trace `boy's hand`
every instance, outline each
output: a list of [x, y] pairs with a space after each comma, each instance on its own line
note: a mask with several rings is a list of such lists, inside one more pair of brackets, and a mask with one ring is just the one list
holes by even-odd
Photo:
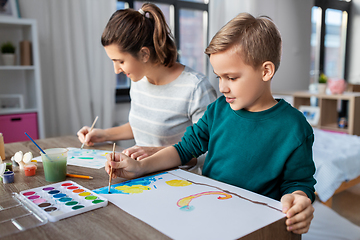
[[128, 156], [136, 160], [141, 160], [147, 157], [152, 155], [158, 151], [164, 148], [165, 147], [150, 147], [138, 146], [136, 145], [134, 146], [124, 150], [123, 153]]
[[288, 219], [286, 220], [287, 230], [297, 234], [302, 234], [308, 232], [313, 215], [314, 209], [311, 203], [311, 201], [304, 192], [300, 191], [296, 191], [291, 194], [286, 194], [281, 198], [282, 208], [283, 213], [285, 213]]
[[141, 176], [142, 172], [141, 171], [141, 163], [129, 157], [122, 153], [115, 153], [115, 161], [112, 161], [113, 155], [112, 153], [106, 155], [107, 161], [105, 164], [105, 169], [106, 171], [110, 176], [111, 166], [113, 171], [112, 178], [120, 177], [128, 179], [137, 178], [135, 177]]

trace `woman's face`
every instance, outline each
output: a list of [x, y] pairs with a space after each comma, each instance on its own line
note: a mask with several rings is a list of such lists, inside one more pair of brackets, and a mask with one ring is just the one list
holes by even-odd
[[130, 53], [120, 51], [117, 45], [116, 44], [112, 44], [110, 45], [104, 47], [104, 48], [109, 58], [113, 61], [114, 69], [115, 73], [118, 74], [122, 72], [133, 81], [136, 82], [142, 79], [145, 75], [144, 66], [144, 62], [143, 62], [129, 54]]

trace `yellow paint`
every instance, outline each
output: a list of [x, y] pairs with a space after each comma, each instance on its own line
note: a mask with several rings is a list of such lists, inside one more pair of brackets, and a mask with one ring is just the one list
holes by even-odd
[[179, 187], [188, 186], [192, 184], [192, 183], [185, 180], [179, 180], [175, 179], [175, 180], [166, 181], [167, 184], [174, 187]]
[[87, 196], [91, 194], [90, 192], [83, 192], [78, 195], [80, 196]]
[[209, 195], [224, 195], [218, 197], [219, 200], [223, 200], [228, 199], [233, 197], [231, 195], [224, 192], [218, 191], [208, 191], [210, 192], [205, 192], [192, 195], [183, 198], [178, 201], [177, 204], [180, 207], [189, 206], [190, 202], [194, 199], [202, 196]]
[[125, 193], [141, 193], [146, 190], [151, 190], [151, 188], [143, 185], [137, 185], [129, 186], [123, 185], [125, 186], [119, 186], [114, 188], [121, 191], [123, 191]]

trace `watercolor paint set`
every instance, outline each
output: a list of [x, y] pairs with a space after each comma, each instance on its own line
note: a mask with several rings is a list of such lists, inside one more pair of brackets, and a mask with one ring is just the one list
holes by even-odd
[[72, 181], [65, 181], [22, 191], [19, 193], [14, 193], [12, 197], [7, 199], [2, 199], [0, 202], [0, 237], [8, 235], [46, 224], [48, 221], [53, 222], [102, 207], [107, 206], [108, 200], [92, 191]]

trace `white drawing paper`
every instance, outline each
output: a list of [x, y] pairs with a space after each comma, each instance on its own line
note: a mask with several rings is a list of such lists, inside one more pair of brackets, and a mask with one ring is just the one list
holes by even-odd
[[120, 208], [155, 228], [171, 238], [176, 239], [237, 239], [285, 217], [281, 210], [280, 202], [246, 190], [202, 176], [178, 169], [143, 178], [135, 179], [120, 183], [111, 186], [111, 194], [108, 194], [108, 186], [93, 191], [107, 199]]
[[[94, 149], [85, 149], [67, 147], [68, 150], [67, 165], [71, 165], [90, 168], [97, 169], [103, 168], [105, 165], [106, 160], [107, 162], [106, 155], [109, 153], [111, 153], [111, 151], [107, 151]], [[41, 157], [40, 155], [39, 157], [33, 158], [39, 162], [42, 162]]]

